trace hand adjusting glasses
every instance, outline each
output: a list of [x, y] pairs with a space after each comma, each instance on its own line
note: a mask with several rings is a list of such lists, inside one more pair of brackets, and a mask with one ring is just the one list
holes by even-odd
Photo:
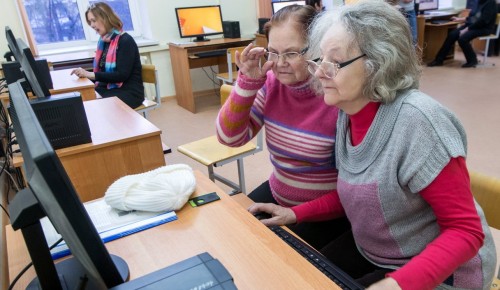
[[319, 58], [314, 60], [307, 60], [308, 66], [308, 71], [312, 74], [314, 75], [317, 71], [319, 68], [323, 74], [328, 78], [331, 79], [335, 78], [335, 77], [340, 69], [344, 67], [365, 56], [367, 54], [363, 54], [359, 56], [347, 61], [341, 63], [337, 63], [325, 61]]
[[287, 52], [280, 54], [273, 52], [267, 52], [266, 51], [265, 56], [268, 61], [272, 61], [276, 63], [278, 63], [280, 57], [281, 57], [283, 62], [292, 62], [298, 60], [300, 56], [304, 55], [307, 51], [309, 47], [307, 47], [298, 52]]

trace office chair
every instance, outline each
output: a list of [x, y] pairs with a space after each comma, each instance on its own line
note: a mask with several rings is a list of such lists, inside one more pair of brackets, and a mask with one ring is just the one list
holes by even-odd
[[233, 84], [237, 77], [237, 68], [235, 62], [235, 52], [238, 51], [242, 52], [245, 47], [246, 46], [243, 46], [239, 47], [234, 47], [228, 48], [226, 53], [227, 59], [228, 68], [227, 72], [217, 74], [216, 77], [221, 80], [225, 84]]
[[[498, 268], [500, 256], [500, 216], [498, 213], [500, 209], [500, 179], [475, 172], [469, 172], [471, 186], [471, 190], [476, 201], [479, 203], [483, 210], [489, 226], [490, 226], [497, 253], [497, 268]], [[500, 272], [497, 272], [497, 277], [494, 279], [490, 289], [493, 290], [500, 290]]]
[[[228, 195], [233, 195], [241, 192], [246, 193], [244, 173], [243, 158], [256, 153], [262, 151], [263, 147], [263, 130], [261, 129], [256, 137], [256, 143], [251, 141], [240, 147], [229, 147], [220, 143], [215, 135], [177, 147], [178, 151], [200, 163], [208, 167], [209, 178], [213, 181], [217, 180], [225, 184], [233, 189]], [[239, 183], [238, 184], [214, 172], [214, 167], [218, 167], [232, 162], [237, 161]], [[228, 85], [222, 85], [220, 90], [221, 94], [221, 103], [224, 103], [231, 91], [232, 86]]]
[[[485, 45], [485, 49], [483, 55], [483, 60], [481, 66], [485, 66], [487, 65], [487, 61], [490, 43], [490, 41], [494, 41], [500, 37], [500, 13], [498, 13], [496, 19], [496, 33], [485, 36], [479, 37], [479, 40], [484, 40], [486, 41]], [[492, 67], [496, 64], [492, 63], [491, 65]]]
[[155, 95], [153, 100], [146, 97], [142, 105], [134, 109], [137, 112], [143, 114], [144, 118], [148, 119], [148, 112], [156, 108], [160, 107], [161, 103], [161, 99], [160, 94], [157, 71], [154, 65], [150, 64], [142, 64], [142, 79], [145, 84], [150, 84], [154, 85], [155, 89]]

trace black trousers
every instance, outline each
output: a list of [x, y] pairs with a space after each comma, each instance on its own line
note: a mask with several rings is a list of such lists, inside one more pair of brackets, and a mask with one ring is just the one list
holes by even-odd
[[472, 47], [471, 42], [474, 38], [490, 34], [491, 31], [487, 29], [479, 29], [469, 30], [462, 35], [460, 35], [461, 28], [457, 28], [449, 32], [445, 41], [434, 59], [438, 62], [443, 62], [445, 58], [448, 54], [452, 48], [454, 43], [458, 41], [466, 59], [467, 63], [477, 63], [477, 57]]
[[129, 91], [118, 88], [114, 89], [109, 89], [101, 87], [96, 87], [96, 91], [104, 98], [116, 96], [117, 97], [130, 107], [134, 109], [142, 104], [144, 100], [144, 97], [138, 97], [133, 94]]

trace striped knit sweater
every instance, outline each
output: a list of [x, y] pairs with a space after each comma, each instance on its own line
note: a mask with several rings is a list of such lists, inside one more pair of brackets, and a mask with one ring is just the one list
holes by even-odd
[[270, 70], [266, 78], [258, 79], [251, 79], [240, 73], [236, 84], [230, 96], [220, 111], [217, 120], [217, 134], [220, 142], [229, 146], [241, 146], [253, 138], [264, 125], [266, 132], [266, 142], [270, 155], [270, 159], [274, 168], [269, 180], [273, 196], [279, 204], [289, 207], [315, 199], [326, 194], [330, 191], [336, 189], [336, 183], [337, 173], [334, 162], [334, 146], [336, 122], [338, 115], [338, 109], [325, 104], [322, 96], [316, 94], [310, 87], [310, 79], [300, 83], [289, 86], [281, 84]]

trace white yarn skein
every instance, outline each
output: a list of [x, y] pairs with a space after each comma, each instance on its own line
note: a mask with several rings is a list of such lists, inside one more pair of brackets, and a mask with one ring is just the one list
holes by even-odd
[[107, 190], [104, 198], [107, 204], [116, 209], [127, 211], [133, 210], [150, 211], [156, 212], [161, 211], [178, 210], [186, 203], [190, 195], [194, 192], [196, 185], [196, 180], [192, 170], [187, 164], [174, 164], [160, 167], [151, 171], [139, 174], [124, 176], [114, 182]]

